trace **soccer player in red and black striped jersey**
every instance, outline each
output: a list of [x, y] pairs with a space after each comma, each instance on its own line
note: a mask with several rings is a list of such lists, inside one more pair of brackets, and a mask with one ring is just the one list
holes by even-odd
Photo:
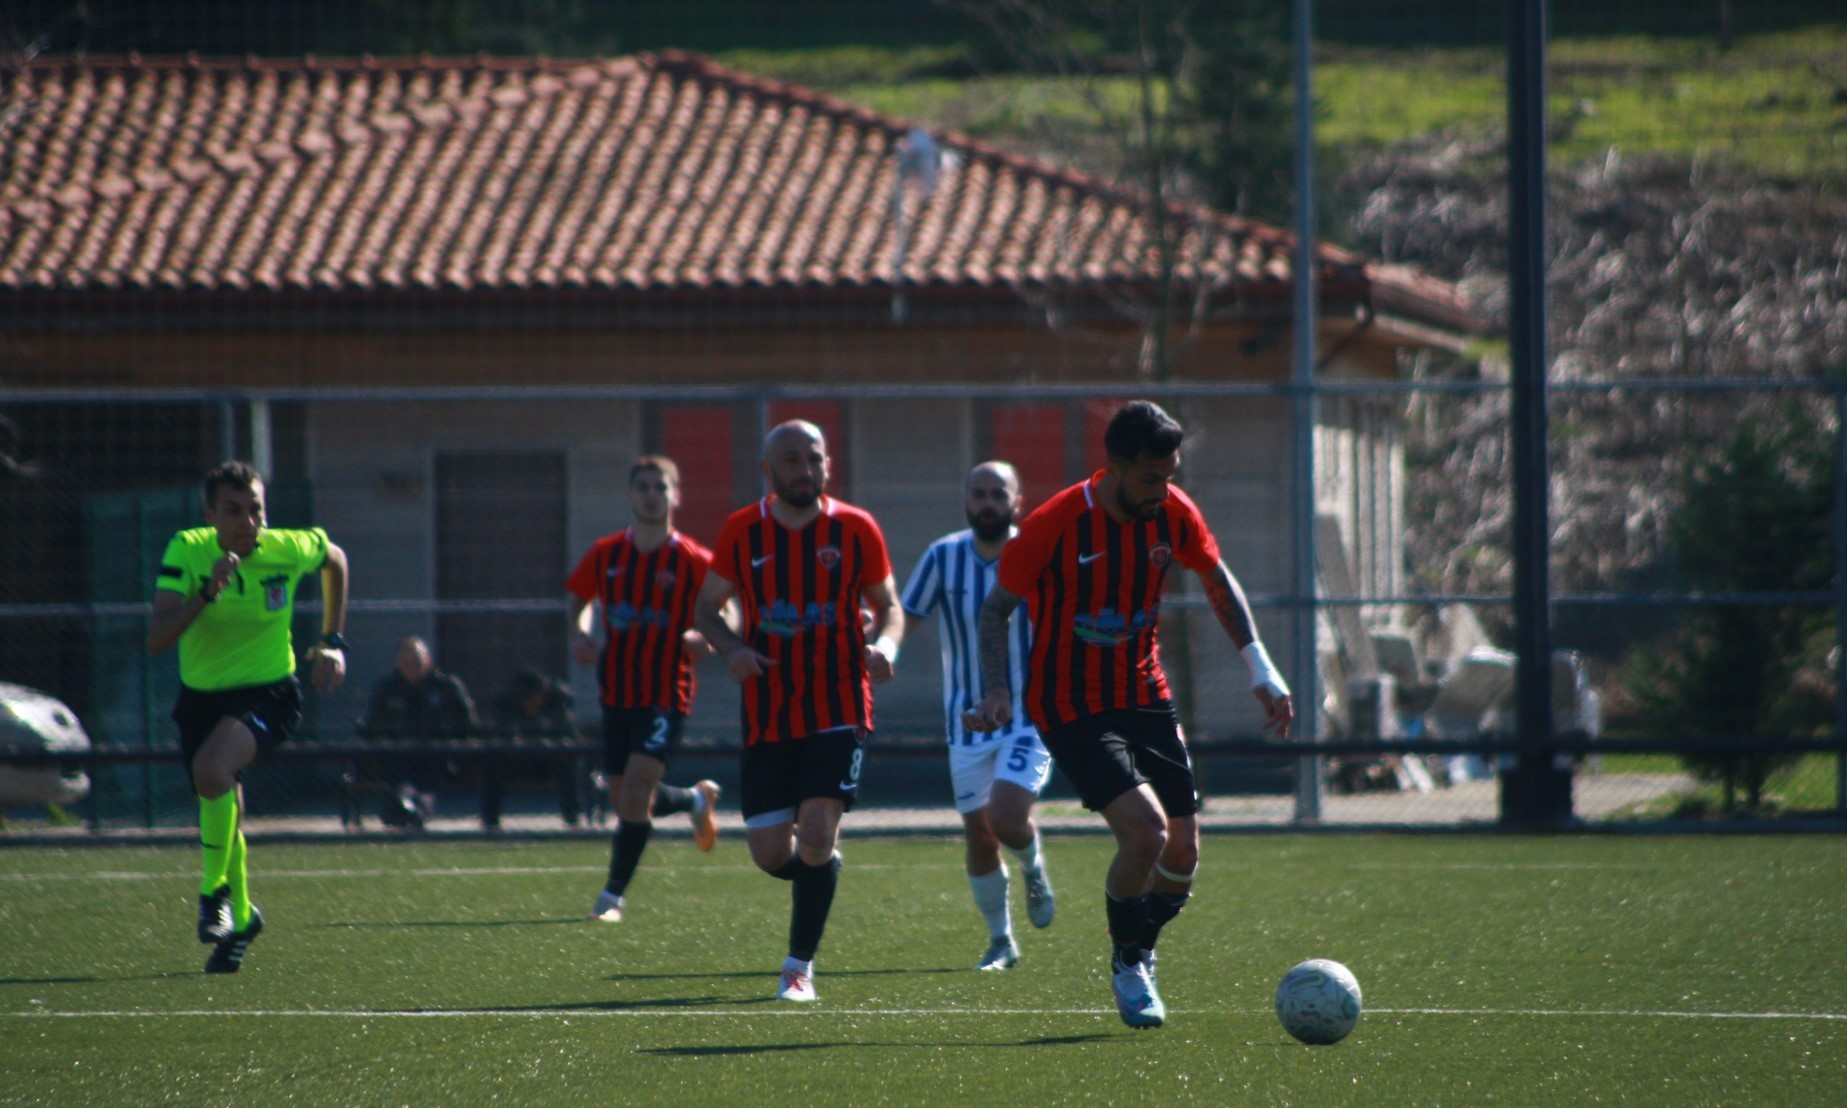
[[[653, 817], [678, 812], [691, 812], [696, 845], [708, 852], [716, 842], [717, 783], [703, 779], [689, 789], [661, 784], [672, 750], [682, 732], [695, 690], [693, 662], [711, 650], [692, 626], [694, 604], [710, 564], [711, 552], [672, 527], [681, 492], [678, 467], [665, 456], [644, 456], [631, 466], [627, 480], [634, 523], [624, 531], [598, 539], [565, 582], [571, 601], [572, 653], [579, 665], [597, 664], [604, 720], [604, 770], [616, 819], [608, 878], [591, 915], [607, 923], [621, 921], [626, 891], [653, 829]], [[589, 625], [593, 607], [600, 610], [606, 638], [600, 650]]]
[[1112, 981], [1121, 1017], [1132, 1027], [1160, 1027], [1166, 1014], [1154, 981], [1154, 945], [1163, 926], [1177, 915], [1188, 898], [1198, 861], [1198, 799], [1190, 757], [1181, 736], [1159, 657], [1157, 629], [1163, 590], [1175, 562], [1199, 574], [1213, 612], [1251, 670], [1253, 691], [1268, 717], [1264, 729], [1285, 737], [1294, 716], [1290, 691], [1263, 649], [1244, 591], [1220, 559], [1216, 541], [1193, 502], [1173, 483], [1185, 431], [1152, 402], [1134, 400], [1117, 411], [1105, 432], [1107, 466], [1089, 479], [1054, 496], [1021, 522], [1019, 535], [1003, 549], [998, 577], [979, 618], [985, 695], [964, 720], [974, 730], [991, 730], [1009, 722], [1008, 616], [1024, 598], [1034, 632], [1025, 703], [1058, 767], [1075, 785], [1085, 806], [1102, 813], [1119, 846], [1106, 877], [1106, 910], [1112, 942]]
[[[761, 468], [773, 494], [731, 515], [718, 535], [710, 572], [698, 599], [695, 625], [727, 663], [744, 692], [741, 803], [752, 861], [770, 875], [793, 883], [790, 941], [777, 996], [782, 1000], [813, 1001], [812, 965], [838, 884], [838, 823], [857, 795], [865, 738], [873, 726], [872, 684], [890, 679], [905, 627], [882, 532], [870, 514], [825, 495], [829, 461], [823, 433], [811, 423], [795, 420], [776, 426], [766, 438]], [[720, 611], [735, 596], [741, 624], [735, 633]], [[862, 606], [870, 611], [870, 626], [861, 621]]]

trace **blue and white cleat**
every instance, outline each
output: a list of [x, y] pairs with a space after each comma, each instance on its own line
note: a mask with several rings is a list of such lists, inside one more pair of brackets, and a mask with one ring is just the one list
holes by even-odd
[[1036, 870], [1023, 870], [1026, 901], [1029, 919], [1035, 928], [1046, 928], [1052, 924], [1055, 914], [1055, 898], [1045, 867], [1041, 866]]
[[1119, 1013], [1124, 1023], [1133, 1028], [1140, 1029], [1159, 1027], [1164, 1024], [1165, 1008], [1156, 988], [1150, 963], [1145, 959], [1130, 965], [1119, 965], [1112, 956], [1112, 985]]
[[622, 921], [624, 902], [623, 897], [604, 890], [599, 895], [589, 918], [608, 923], [614, 923]]
[[975, 969], [986, 972], [1003, 971], [1017, 965], [1020, 960], [1020, 954], [1011, 937], [1004, 936], [992, 940], [989, 947]]

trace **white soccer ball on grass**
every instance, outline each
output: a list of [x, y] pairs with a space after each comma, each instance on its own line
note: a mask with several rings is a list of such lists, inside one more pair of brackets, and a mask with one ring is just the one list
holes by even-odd
[[1343, 964], [1327, 959], [1310, 959], [1294, 966], [1283, 976], [1275, 995], [1275, 1009], [1284, 1028], [1295, 1039], [1311, 1046], [1337, 1043], [1352, 1031], [1361, 1016], [1361, 989], [1355, 977]]

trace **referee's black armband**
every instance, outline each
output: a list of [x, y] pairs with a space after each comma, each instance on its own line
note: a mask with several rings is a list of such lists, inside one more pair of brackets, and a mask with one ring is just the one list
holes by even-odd
[[178, 568], [170, 565], [162, 564], [159, 569], [158, 576], [162, 578], [180, 579], [184, 573]]

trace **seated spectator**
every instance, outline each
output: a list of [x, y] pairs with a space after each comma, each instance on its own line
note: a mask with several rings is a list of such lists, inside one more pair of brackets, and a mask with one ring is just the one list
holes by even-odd
[[[574, 743], [581, 738], [574, 713], [574, 699], [564, 682], [550, 677], [529, 664], [518, 669], [492, 704], [490, 731], [495, 740], [517, 742], [533, 740]], [[556, 778], [561, 815], [567, 826], [577, 827], [584, 815], [582, 758], [526, 758], [504, 755], [489, 755], [482, 760], [481, 822], [485, 830], [494, 831], [500, 828], [503, 796], [508, 775], [530, 773]]]
[[[404, 742], [452, 741], [470, 738], [480, 730], [475, 705], [462, 679], [436, 668], [426, 641], [416, 635], [399, 642], [394, 670], [377, 684], [357, 729], [363, 739]], [[358, 784], [383, 782], [380, 818], [388, 826], [418, 829], [435, 811], [437, 785], [453, 772], [447, 759], [432, 754], [409, 754], [360, 759], [352, 778]]]

